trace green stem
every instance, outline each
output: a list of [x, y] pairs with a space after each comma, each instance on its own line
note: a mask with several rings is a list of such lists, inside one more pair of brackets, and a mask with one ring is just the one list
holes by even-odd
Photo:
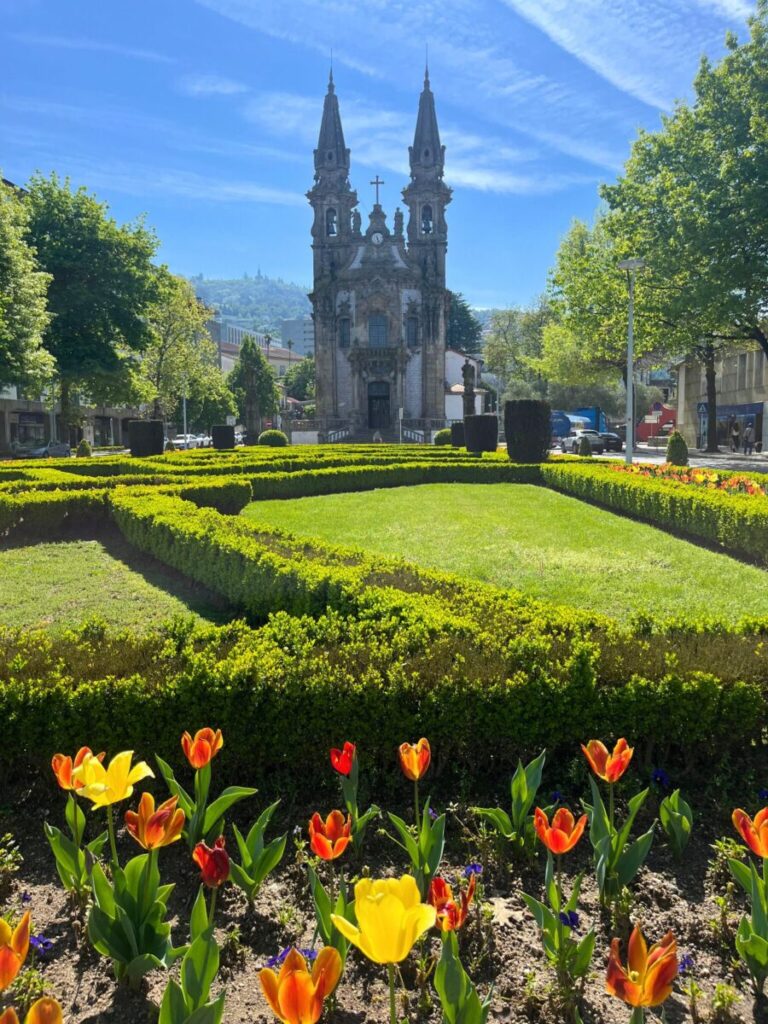
[[335, 861], [331, 860], [329, 863], [330, 881], [329, 879], [330, 900], [332, 908], [335, 908], [336, 902], [335, 866]]
[[612, 836], [614, 832], [614, 784], [610, 782], [609, 787], [609, 822], [611, 834]]
[[116, 845], [116, 841], [113, 811], [113, 807], [110, 803], [106, 808], [107, 812], [107, 819], [109, 838], [111, 853], [111, 862], [113, 869], [117, 869], [119, 865]]
[[393, 963], [389, 963], [388, 965], [389, 990], [390, 1000], [390, 1024], [397, 1024], [395, 985], [395, 967]]
[[556, 888], [558, 901], [557, 924], [557, 968], [558, 982], [561, 988], [565, 985], [563, 954], [563, 923], [560, 915], [563, 913], [563, 895], [561, 881], [561, 864], [562, 858], [558, 855], [556, 858]]
[[420, 819], [419, 796], [419, 789], [418, 780], [414, 780], [414, 801], [415, 821], [417, 832], [420, 827]]
[[645, 1010], [641, 1007], [636, 1007], [633, 1011], [628, 1024], [644, 1024], [645, 1020]]
[[212, 887], [210, 896], [208, 918], [209, 916], [209, 926], [213, 925], [216, 903], [218, 888], [216, 887]]

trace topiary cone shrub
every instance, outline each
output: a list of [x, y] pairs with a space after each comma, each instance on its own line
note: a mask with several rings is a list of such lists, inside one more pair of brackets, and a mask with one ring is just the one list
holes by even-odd
[[688, 466], [689, 454], [687, 443], [682, 435], [679, 431], [675, 431], [669, 436], [666, 452], [666, 463], [677, 466]]
[[450, 428], [450, 442], [453, 448], [463, 448], [465, 444], [465, 435], [464, 422], [460, 421], [452, 424]]
[[525, 399], [506, 401], [505, 406], [505, 431], [508, 453], [511, 461], [517, 463], [537, 463], [547, 460], [551, 437], [551, 410], [548, 403], [540, 400]]
[[444, 428], [437, 431], [434, 438], [434, 446], [446, 446], [452, 444], [452, 432], [451, 428]]
[[498, 421], [495, 414], [477, 414], [464, 417], [465, 446], [467, 451], [475, 453], [490, 452], [495, 452], [498, 444]]
[[87, 439], [83, 438], [79, 443], [77, 448], [76, 455], [79, 458], [86, 458], [92, 456], [92, 448]]
[[212, 442], [213, 448], [217, 450], [229, 450], [235, 448], [235, 428], [231, 425], [214, 425], [211, 430]]
[[128, 425], [130, 453], [132, 457], [146, 457], [163, 454], [165, 446], [164, 425], [162, 420], [131, 420]]
[[258, 438], [258, 444], [264, 446], [280, 447], [288, 445], [288, 439], [286, 434], [279, 430], [275, 429], [269, 429], [262, 432]]
[[592, 447], [587, 437], [583, 436], [579, 439], [578, 452], [579, 457], [592, 457]]

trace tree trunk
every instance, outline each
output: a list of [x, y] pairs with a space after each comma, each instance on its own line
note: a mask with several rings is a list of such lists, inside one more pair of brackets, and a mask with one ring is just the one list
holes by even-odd
[[156, 420], [162, 419], [162, 411], [159, 398], [156, 397], [153, 402], [153, 407], [152, 418]]
[[66, 379], [61, 378], [59, 384], [59, 397], [62, 435], [65, 435], [58, 439], [68, 443], [70, 438], [71, 416], [71, 404], [70, 387], [69, 383]]
[[717, 403], [715, 357], [715, 348], [709, 344], [704, 351], [704, 362], [707, 396], [707, 429], [706, 452], [714, 452], [718, 451], [717, 436]]

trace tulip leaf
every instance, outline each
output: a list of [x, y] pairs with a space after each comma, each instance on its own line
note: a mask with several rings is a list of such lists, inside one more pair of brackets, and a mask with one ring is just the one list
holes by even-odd
[[494, 826], [505, 838], [510, 839], [514, 834], [512, 822], [508, 814], [502, 808], [494, 808], [472, 807], [473, 812], [490, 821]]
[[595, 931], [591, 930], [577, 946], [572, 967], [572, 973], [577, 978], [585, 976], [589, 970], [593, 956], [596, 939]]
[[[255, 859], [258, 854], [263, 848], [263, 836], [273, 814], [280, 802], [279, 799], [265, 809], [251, 828], [246, 841], [246, 848], [250, 853], [251, 859]], [[244, 856], [241, 847], [241, 856]]]
[[68, 795], [65, 810], [65, 818], [73, 839], [78, 838], [80, 844], [82, 845], [85, 833], [86, 823], [86, 818], [75, 797], [70, 793]]
[[110, 917], [114, 917], [115, 913], [115, 904], [114, 893], [100, 865], [95, 864], [92, 874], [92, 883], [96, 905]]
[[194, 804], [191, 797], [177, 781], [173, 771], [169, 765], [156, 754], [155, 759], [161, 774], [169, 789], [172, 795], [178, 797], [178, 805], [185, 813], [187, 819], [191, 818], [194, 811]]
[[618, 862], [616, 871], [620, 887], [627, 886], [632, 881], [647, 857], [653, 841], [654, 834], [652, 826], [648, 832], [638, 838], [624, 851], [619, 854]]
[[214, 1002], [201, 1007], [194, 1011], [184, 1022], [184, 1024], [220, 1024], [223, 1014], [225, 998], [225, 994], [223, 992]]
[[205, 895], [205, 887], [201, 884], [191, 912], [190, 921], [190, 936], [193, 941], [207, 929], [209, 925], [208, 910]]
[[401, 844], [408, 854], [413, 866], [417, 867], [419, 863], [419, 849], [408, 825], [400, 818], [392, 812], [388, 812], [388, 816], [400, 835], [403, 841]]
[[203, 1006], [207, 1000], [210, 989], [219, 967], [219, 949], [213, 937], [213, 926], [210, 926], [194, 940], [184, 956], [181, 967], [181, 983], [187, 1005], [192, 1009], [197, 1009]]
[[181, 987], [172, 977], [166, 984], [162, 1000], [157, 1024], [186, 1024], [189, 1014]]
[[[214, 827], [219, 824], [229, 809], [240, 800], [253, 796], [258, 792], [255, 788], [233, 786], [225, 789], [218, 798], [207, 807], [203, 821], [202, 834], [209, 839], [215, 839], [221, 832]], [[215, 831], [217, 835], [210, 835]]]
[[732, 874], [737, 882], [744, 890], [747, 894], [751, 894], [752, 882], [752, 873], [750, 867], [740, 861], [733, 859], [729, 859], [728, 864]]
[[146, 953], [138, 955], [126, 965], [125, 973], [128, 978], [135, 980], [139, 979], [154, 969], [164, 967], [163, 961], [154, 955]]

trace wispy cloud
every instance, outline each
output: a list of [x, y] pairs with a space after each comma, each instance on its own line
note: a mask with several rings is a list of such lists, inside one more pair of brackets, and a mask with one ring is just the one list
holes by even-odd
[[[738, 25], [750, 12], [750, 5], [738, 0], [620, 0], [609, 5], [602, 0], [579, 0], [578, 4], [563, 0], [503, 0], [508, 6], [538, 28], [560, 47], [618, 89], [653, 107], [666, 110], [688, 89], [700, 55], [717, 47], [722, 42], [726, 21]], [[701, 17], [703, 8], [717, 17]]]
[[249, 87], [243, 83], [217, 74], [192, 74], [181, 77], [176, 83], [178, 90], [185, 95], [196, 97], [203, 96], [231, 96], [245, 93], [249, 91]]
[[32, 33], [11, 33], [10, 38], [16, 41], [27, 45], [69, 50], [74, 50], [100, 52], [135, 59], [153, 62], [171, 64], [176, 63], [176, 58], [155, 51], [132, 47], [84, 37], [71, 37], [52, 35], [43, 35]]

